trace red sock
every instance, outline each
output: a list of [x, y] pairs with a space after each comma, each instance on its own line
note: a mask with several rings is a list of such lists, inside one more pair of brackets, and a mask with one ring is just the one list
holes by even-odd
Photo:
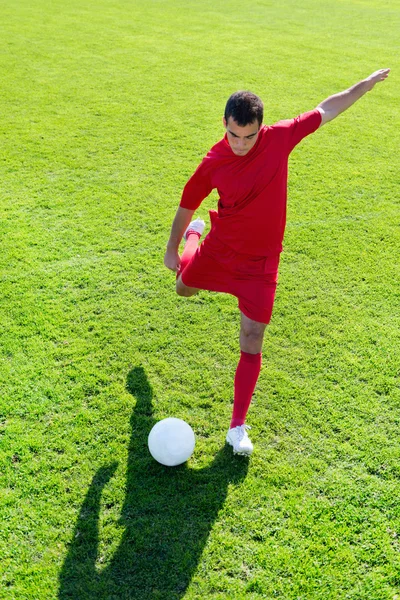
[[181, 257], [181, 261], [180, 268], [179, 272], [177, 276], [179, 276], [185, 268], [195, 253], [198, 247], [200, 237], [201, 237], [199, 233], [191, 231], [187, 235], [184, 250]]
[[261, 368], [261, 353], [256, 354], [252, 354], [241, 351], [241, 357], [238, 364], [235, 376], [234, 385], [234, 401], [232, 418], [230, 428], [244, 424]]

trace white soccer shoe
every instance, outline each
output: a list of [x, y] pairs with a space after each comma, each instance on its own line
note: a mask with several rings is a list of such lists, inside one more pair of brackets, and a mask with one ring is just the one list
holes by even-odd
[[234, 427], [229, 430], [226, 437], [226, 441], [233, 447], [233, 453], [241, 455], [250, 456], [253, 451], [253, 445], [249, 438], [246, 430], [251, 428], [249, 426], [243, 424], [243, 425]]
[[203, 233], [205, 228], [205, 222], [201, 219], [198, 218], [193, 221], [190, 224], [186, 230], [183, 237], [186, 241], [188, 233], [193, 232], [200, 234], [200, 238]]

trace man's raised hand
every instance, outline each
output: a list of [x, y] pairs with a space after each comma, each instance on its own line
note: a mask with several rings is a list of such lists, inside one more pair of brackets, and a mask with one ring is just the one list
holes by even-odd
[[368, 77], [364, 80], [368, 83], [368, 91], [372, 90], [376, 83], [385, 80], [388, 76], [390, 72], [389, 68], [385, 69], [381, 69], [373, 73]]

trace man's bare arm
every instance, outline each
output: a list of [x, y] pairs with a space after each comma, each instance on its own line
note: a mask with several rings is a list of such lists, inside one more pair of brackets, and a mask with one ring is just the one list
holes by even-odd
[[178, 252], [180, 243], [186, 230], [190, 223], [193, 215], [195, 211], [179, 207], [178, 208], [172, 226], [170, 236], [164, 258], [164, 263], [166, 267], [174, 271], [178, 271], [180, 264], [180, 257]]
[[321, 114], [322, 118], [321, 126], [327, 122], [335, 118], [350, 107], [366, 93], [372, 90], [376, 83], [382, 81], [388, 77], [390, 69], [380, 69], [372, 74], [368, 77], [343, 92], [330, 96], [318, 105], [317, 108]]

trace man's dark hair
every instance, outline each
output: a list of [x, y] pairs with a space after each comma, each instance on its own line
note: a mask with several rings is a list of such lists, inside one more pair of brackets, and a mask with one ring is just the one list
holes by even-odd
[[257, 120], [260, 126], [262, 124], [263, 116], [263, 103], [261, 99], [250, 91], [239, 91], [232, 94], [228, 100], [226, 106], [224, 115], [227, 122], [230, 116], [240, 126], [245, 126], [252, 123]]

